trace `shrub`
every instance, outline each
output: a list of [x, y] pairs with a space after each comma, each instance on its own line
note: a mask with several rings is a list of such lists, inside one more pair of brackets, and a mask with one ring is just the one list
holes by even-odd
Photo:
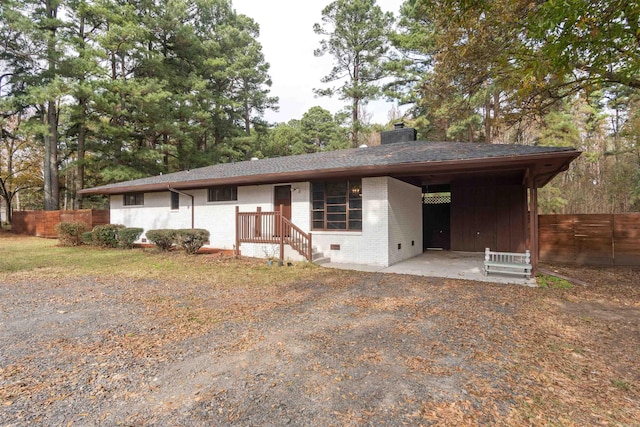
[[93, 239], [93, 232], [91, 231], [86, 231], [81, 234], [81, 240], [83, 244], [91, 245], [94, 244]]
[[130, 228], [122, 228], [117, 231], [117, 238], [119, 246], [123, 248], [130, 249], [133, 247], [134, 243], [140, 236], [144, 230], [141, 228], [134, 227]]
[[149, 241], [155, 244], [158, 249], [162, 251], [169, 251], [173, 245], [175, 238], [176, 230], [166, 229], [157, 229], [155, 230], [149, 230], [146, 232], [146, 236]]
[[118, 234], [119, 230], [126, 228], [124, 225], [116, 224], [106, 224], [104, 225], [99, 225], [94, 227], [92, 234], [92, 238], [93, 242], [99, 246], [104, 247], [114, 248], [118, 247]]
[[184, 251], [188, 254], [196, 254], [198, 251], [209, 239], [210, 234], [208, 230], [202, 229], [182, 229], [180, 230], [176, 230], [175, 237], [175, 243], [183, 248]]
[[64, 222], [57, 224], [56, 228], [60, 245], [65, 246], [78, 246], [82, 244], [82, 234], [87, 231], [88, 227], [86, 223], [80, 222]]

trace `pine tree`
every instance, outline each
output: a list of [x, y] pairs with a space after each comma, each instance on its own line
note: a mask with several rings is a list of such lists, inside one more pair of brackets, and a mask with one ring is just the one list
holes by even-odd
[[338, 95], [340, 99], [349, 101], [351, 114], [351, 146], [358, 146], [362, 125], [359, 113], [362, 105], [380, 96], [380, 81], [386, 74], [383, 64], [389, 47], [388, 36], [393, 20], [393, 14], [383, 12], [374, 0], [336, 0], [322, 10], [322, 24], [314, 24], [314, 33], [327, 37], [321, 41], [321, 46], [313, 52], [316, 56], [331, 55], [334, 60], [334, 65], [330, 73], [322, 79], [322, 83], [342, 82], [340, 86], [314, 90], [317, 94], [323, 96]]

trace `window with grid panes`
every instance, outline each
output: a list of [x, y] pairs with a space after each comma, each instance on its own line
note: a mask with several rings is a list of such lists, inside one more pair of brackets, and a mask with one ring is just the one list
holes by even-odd
[[331, 230], [362, 231], [362, 200], [361, 179], [352, 179], [354, 180], [340, 181], [312, 182], [312, 229], [317, 230]]
[[208, 190], [208, 202], [233, 201], [237, 200], [237, 186], [219, 186], [217, 187], [210, 187]]
[[124, 206], [140, 206], [144, 205], [144, 194], [142, 193], [128, 193], [123, 195], [123, 202]]

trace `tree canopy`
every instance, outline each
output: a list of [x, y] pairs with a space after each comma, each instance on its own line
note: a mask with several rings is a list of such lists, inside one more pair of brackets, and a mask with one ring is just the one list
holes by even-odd
[[330, 58], [334, 66], [317, 84], [316, 94], [345, 100], [346, 108], [335, 113], [317, 106], [283, 123], [267, 123], [265, 113], [278, 110], [278, 99], [271, 94], [270, 66], [259, 41], [259, 25], [250, 17], [235, 12], [231, 0], [3, 0], [0, 9], [0, 198], [10, 211], [13, 204], [47, 209], [88, 207], [105, 202], [101, 199], [83, 199], [77, 191], [86, 187], [257, 156], [281, 156], [376, 143], [371, 134], [391, 124], [368, 124], [366, 105], [382, 96], [397, 103], [388, 119], [401, 120], [417, 129], [420, 140], [575, 146], [585, 154], [541, 192], [541, 209], [546, 212], [619, 212], [640, 209], [640, 3], [620, 0], [492, 0], [404, 0], [397, 17], [382, 11], [375, 0], [329, 1], [311, 30], [322, 38], [314, 54]]
[[317, 56], [330, 55], [334, 62], [332, 70], [322, 79], [323, 83], [336, 83], [340, 85], [316, 90], [317, 94], [324, 96], [338, 95], [340, 99], [350, 101], [352, 146], [359, 145], [358, 135], [362, 129], [360, 113], [360, 108], [369, 101], [378, 97], [380, 93], [379, 81], [385, 76], [384, 68], [385, 56], [389, 47], [388, 38], [393, 20], [393, 14], [383, 12], [374, 0], [335, 0], [322, 10], [322, 23], [315, 23], [314, 32], [325, 37], [320, 43], [320, 47], [313, 52]]
[[[81, 200], [74, 194], [82, 187], [195, 167], [214, 162], [244, 159], [253, 148], [242, 143], [242, 139], [266, 130], [263, 115], [267, 109], [277, 108], [277, 99], [269, 94], [269, 68], [258, 40], [259, 28], [251, 18], [235, 12], [229, 0], [165, 0], [143, 1], [104, 0], [7, 0], [0, 10], [0, 32], [3, 48], [0, 54], [2, 113], [4, 117], [27, 114], [30, 124], [23, 124], [44, 147], [44, 201], [46, 209], [57, 209], [60, 198], [57, 192], [62, 186], [78, 205]], [[57, 180], [62, 170], [74, 178], [63, 185]]]
[[[424, 139], [555, 145], [571, 145], [586, 152], [569, 171], [544, 190], [555, 195], [547, 200], [563, 198], [564, 204], [543, 205], [543, 209], [591, 212], [606, 210], [621, 211], [640, 208], [640, 147], [637, 137], [623, 131], [633, 127], [640, 74], [639, 4], [614, 0], [529, 1], [525, 0], [467, 1], [406, 0], [402, 7], [398, 28], [392, 39], [397, 55], [386, 67], [394, 76], [386, 87], [387, 95], [410, 107], [410, 117]], [[586, 194], [595, 196], [586, 201]]]

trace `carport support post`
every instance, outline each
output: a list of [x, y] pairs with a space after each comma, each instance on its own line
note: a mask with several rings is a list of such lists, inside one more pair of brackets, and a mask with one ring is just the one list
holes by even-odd
[[529, 198], [529, 228], [530, 236], [529, 236], [532, 270], [532, 277], [534, 276], [537, 269], [538, 257], [538, 213], [537, 190], [532, 169], [528, 169], [528, 176]]

